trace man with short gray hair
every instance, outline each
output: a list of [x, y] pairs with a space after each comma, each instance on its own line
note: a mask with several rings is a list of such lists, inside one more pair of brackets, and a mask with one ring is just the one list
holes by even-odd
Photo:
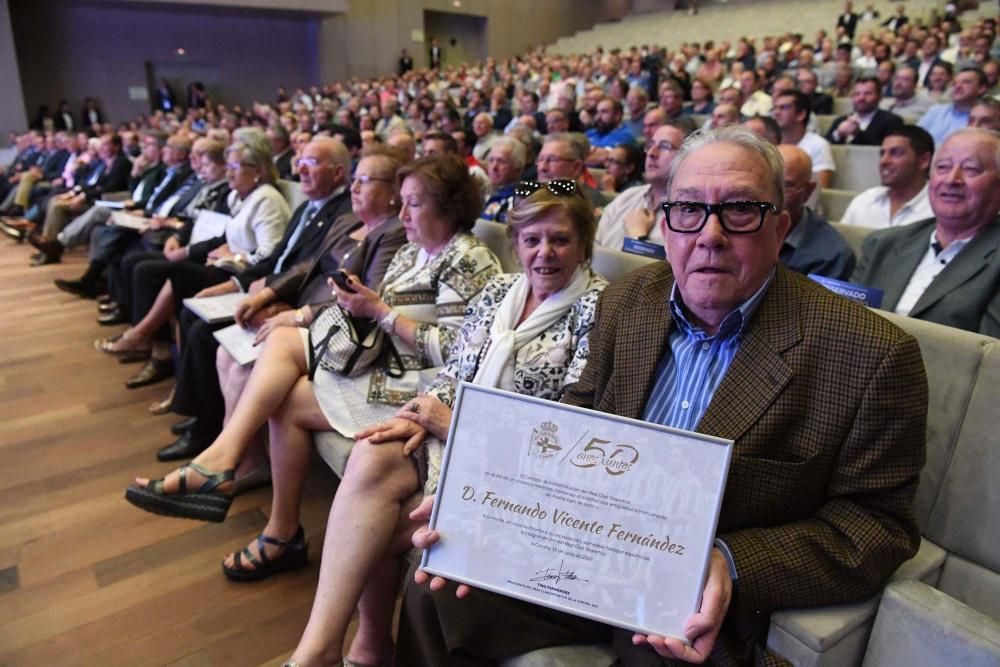
[[992, 131], [966, 127], [951, 134], [936, 151], [931, 165], [928, 189], [933, 218], [908, 225], [878, 231], [865, 239], [862, 257], [852, 278], [853, 282], [885, 290], [881, 308], [901, 314], [1000, 338], [1000, 146], [1000, 138]]
[[503, 136], [496, 139], [487, 157], [487, 173], [489, 178], [491, 193], [487, 199], [481, 218], [498, 222], [506, 222], [508, 210], [513, 206], [514, 188], [521, 179], [526, 160], [526, 148], [520, 141], [507, 136]]
[[[777, 149], [741, 127], [691, 135], [673, 159], [663, 225], [669, 262], [655, 262], [610, 285], [601, 296], [586, 369], [578, 382], [566, 388], [564, 403], [733, 440], [732, 457], [699, 611], [687, 619], [686, 640], [642, 635], [476, 589], [459, 601], [452, 585], [409, 586], [404, 596], [396, 655], [399, 665], [486, 664], [551, 646], [608, 643], [622, 665], [663, 665], [663, 658], [715, 664], [776, 664], [779, 659], [766, 648], [769, 613], [783, 608], [831, 605], [867, 599], [881, 588], [901, 562], [915, 554], [921, 539], [911, 508], [925, 457], [927, 385], [917, 340], [879, 316], [778, 265], [778, 253], [790, 223], [783, 202], [783, 167]], [[427, 549], [439, 535], [421, 528], [413, 537], [414, 546]], [[430, 503], [410, 517], [430, 517]]]
[[583, 183], [585, 160], [590, 148], [589, 142], [583, 134], [575, 133], [555, 133], [546, 136], [541, 150], [536, 159], [538, 179], [544, 181], [561, 179], [575, 181], [593, 206], [598, 209], [607, 204], [608, 200], [601, 192]]

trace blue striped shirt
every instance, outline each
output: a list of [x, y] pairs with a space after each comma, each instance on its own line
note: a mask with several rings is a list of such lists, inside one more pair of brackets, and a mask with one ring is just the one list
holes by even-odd
[[668, 304], [677, 327], [670, 335], [668, 348], [658, 365], [655, 383], [644, 410], [643, 420], [689, 431], [695, 430], [738, 350], [746, 323], [756, 310], [774, 276], [773, 269], [764, 284], [749, 298], [725, 317], [715, 335], [711, 337], [700, 327], [691, 323], [685, 313], [681, 296], [675, 284]]

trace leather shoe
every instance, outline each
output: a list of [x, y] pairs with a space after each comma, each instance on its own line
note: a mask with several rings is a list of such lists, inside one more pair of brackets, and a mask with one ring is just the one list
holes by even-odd
[[192, 459], [206, 449], [212, 443], [197, 441], [190, 432], [185, 432], [178, 437], [175, 441], [165, 446], [158, 450], [156, 456], [159, 461], [171, 461], [188, 459]]
[[170, 430], [175, 435], [182, 435], [182, 434], [190, 431], [194, 426], [197, 420], [197, 417], [189, 417], [178, 422], [172, 425]]
[[27, 238], [29, 243], [44, 254], [55, 258], [55, 261], [59, 261], [64, 251], [64, 246], [57, 240], [47, 240], [38, 234], [33, 234]]
[[95, 299], [97, 295], [97, 291], [95, 286], [82, 280], [74, 280], [54, 279], [55, 286], [61, 290], [87, 299]]
[[0, 220], [0, 231], [21, 243], [23, 243], [31, 232], [36, 228], [35, 224], [25, 219], [15, 219], [13, 220]]
[[120, 308], [117, 308], [113, 310], [101, 313], [97, 318], [97, 322], [103, 326], [108, 326], [126, 323], [128, 319]]
[[168, 359], [163, 360], [154, 358], [150, 358], [149, 360], [137, 374], [125, 381], [125, 386], [130, 389], [151, 385], [173, 376], [174, 371], [172, 360]]
[[60, 263], [61, 259], [61, 253], [57, 256], [41, 252], [34, 256], [28, 264], [32, 267], [36, 267], [40, 266]]

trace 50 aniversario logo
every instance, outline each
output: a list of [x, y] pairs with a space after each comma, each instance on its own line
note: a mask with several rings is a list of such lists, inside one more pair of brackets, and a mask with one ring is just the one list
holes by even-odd
[[587, 440], [587, 432], [565, 453], [558, 436], [559, 426], [551, 421], [546, 421], [533, 428], [528, 445], [528, 456], [543, 459], [555, 459], [558, 455], [558, 464], [565, 462], [582, 469], [598, 468], [612, 476], [618, 476], [630, 471], [638, 463], [640, 456], [639, 451], [634, 446], [623, 443], [616, 443], [612, 440], [593, 436]]

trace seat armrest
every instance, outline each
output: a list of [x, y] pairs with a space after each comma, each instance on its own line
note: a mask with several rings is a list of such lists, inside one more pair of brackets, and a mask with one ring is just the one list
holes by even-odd
[[895, 581], [885, 589], [878, 611], [864, 663], [865, 667], [912, 667], [916, 665], [957, 665], [970, 666], [1000, 665], [1000, 622], [977, 611], [942, 592], [916, 580]]

